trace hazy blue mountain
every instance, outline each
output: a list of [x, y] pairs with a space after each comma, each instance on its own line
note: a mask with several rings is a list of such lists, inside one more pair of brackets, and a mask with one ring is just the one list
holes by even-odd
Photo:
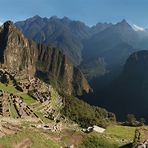
[[91, 27], [91, 34], [93, 35], [98, 33], [108, 28], [109, 27], [110, 27], [114, 24], [110, 23], [99, 23], [101, 22], [98, 23], [95, 25]]
[[[21, 22], [17, 22], [16, 25], [25, 35], [26, 37], [35, 41], [39, 43], [44, 43], [52, 45], [52, 46], [60, 48], [71, 60], [74, 64], [79, 64], [81, 60], [81, 51], [82, 45], [78, 38], [71, 32], [67, 25], [68, 25], [69, 24], [67, 19], [65, 20], [65, 18], [63, 19], [62, 20], [56, 17], [51, 17], [50, 19], [46, 18], [42, 18], [38, 16], [34, 16], [36, 17], [33, 17]], [[67, 26], [63, 24], [66, 22]]]
[[65, 17], [61, 19], [55, 16], [48, 18], [42, 18], [39, 16], [35, 16], [24, 21], [15, 23], [17, 27], [24, 33], [27, 38], [31, 39], [40, 43], [44, 43], [49, 44], [52, 46], [57, 47], [71, 60], [73, 64], [78, 65], [90, 80], [94, 77], [99, 77], [105, 74], [109, 73], [113, 73], [121, 70], [117, 69], [121, 69], [129, 55], [134, 52], [135, 52], [137, 48], [142, 49], [146, 49], [148, 46], [148, 34], [145, 29], [145, 31], [136, 31], [130, 26], [126, 20], [122, 20], [122, 21], [116, 24], [106, 23], [98, 23], [90, 28], [82, 22], [70, 20], [69, 18]]
[[70, 20], [69, 18], [65, 17], [61, 19], [55, 16], [54, 16], [50, 18], [42, 18], [39, 16], [35, 16], [33, 17], [28, 19], [24, 21], [18, 22], [16, 24], [17, 27], [23, 32], [26, 37], [40, 43], [43, 43], [52, 45], [52, 46], [60, 48], [62, 52], [67, 55], [72, 62], [76, 65], [80, 64], [82, 60], [81, 52], [83, 48], [83, 42], [81, 41], [88, 39], [93, 35], [111, 26], [111, 24], [103, 23], [99, 23], [95, 26], [91, 27], [89, 27], [83, 23], [84, 22]]
[[[114, 69], [119, 67], [124, 64], [126, 60], [131, 53], [135, 51], [134, 47], [134, 45], [135, 47], [139, 40], [139, 36], [137, 33], [125, 20], [122, 21], [114, 25], [109, 25], [111, 26], [102, 31], [93, 35], [92, 37], [84, 41], [84, 48], [82, 52], [83, 58], [82, 68], [87, 62], [88, 68], [90, 64], [91, 66], [92, 61], [96, 61], [96, 59], [101, 58], [105, 59], [104, 60], [104, 63], [106, 63], [106, 72], [111, 71]], [[91, 76], [90, 77], [96, 76], [96, 74], [93, 75], [90, 73]], [[96, 68], [96, 72], [97, 74], [97, 66]]]
[[130, 45], [131, 45], [135, 44], [138, 39], [138, 35], [128, 23], [124, 20], [123, 21], [112, 26], [94, 35], [88, 40], [87, 39], [84, 45], [84, 58], [88, 59], [93, 58], [99, 55], [99, 56], [104, 54], [104, 53], [108, 51], [114, 47], [121, 43], [126, 43]]

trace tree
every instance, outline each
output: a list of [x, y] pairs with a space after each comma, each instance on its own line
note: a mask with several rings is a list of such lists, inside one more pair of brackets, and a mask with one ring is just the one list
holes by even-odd
[[130, 126], [135, 126], [136, 122], [136, 119], [134, 114], [129, 114], [127, 115], [127, 119], [126, 123]]
[[145, 122], [145, 119], [144, 118], [140, 118], [140, 120], [139, 121], [141, 126], [143, 126]]

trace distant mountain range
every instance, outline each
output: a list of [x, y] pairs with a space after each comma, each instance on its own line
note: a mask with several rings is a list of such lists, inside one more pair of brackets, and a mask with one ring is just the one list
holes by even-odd
[[[140, 27], [136, 25], [131, 25], [125, 20], [120, 21], [116, 24], [108, 23], [99, 23], [94, 26], [89, 27], [82, 22], [70, 20], [69, 18], [65, 17], [61, 19], [57, 17], [46, 18], [42, 18], [39, 16], [35, 16], [24, 21], [16, 22], [17, 28], [21, 30], [27, 38], [31, 39], [40, 43], [44, 43], [52, 46], [57, 47], [67, 56], [74, 65], [81, 69], [84, 74], [88, 79], [93, 89], [94, 90], [92, 94], [81, 97], [91, 104], [100, 106], [105, 107], [110, 110], [115, 112], [121, 120], [123, 119], [127, 113], [131, 112], [136, 114], [140, 113], [146, 117], [146, 108], [145, 104], [147, 103], [146, 99], [147, 95], [146, 90], [146, 78], [147, 56], [146, 57], [148, 51], [142, 51], [148, 49], [148, 30]], [[131, 104], [135, 102], [136, 103], [135, 107]], [[144, 109], [136, 109], [139, 107]], [[139, 103], [140, 99], [143, 101]]]
[[52, 45], [52, 46], [60, 48], [69, 58], [75, 65], [79, 65], [82, 61], [82, 57], [81, 53], [83, 48], [83, 43], [82, 41], [89, 38], [94, 34], [99, 32], [112, 25], [110, 24], [104, 23], [106, 24], [98, 23], [97, 25], [90, 28], [82, 22], [78, 21], [73, 21], [66, 17], [65, 17], [61, 19], [55, 16], [48, 19], [49, 18], [42, 18], [39, 16], [35, 16], [33, 17], [28, 19], [24, 21], [18, 22], [16, 24], [17, 27], [24, 33], [26, 37], [35, 41], [39, 43], [44, 43]]
[[[123, 65], [130, 54], [136, 51], [136, 49], [140, 49], [140, 50], [148, 48], [148, 30], [134, 29], [135, 26], [129, 25], [127, 21], [123, 20], [117, 24], [107, 23], [98, 23], [92, 27], [86, 26], [83, 22], [70, 20], [69, 18], [65, 17], [61, 19], [55, 16], [48, 18], [42, 18], [39, 16], [35, 16], [24, 21], [16, 22], [16, 26], [23, 32], [26, 37], [35, 41], [39, 43], [43, 43], [51, 45], [54, 47], [58, 47], [71, 61], [75, 65], [79, 65], [79, 66], [89, 79], [97, 76], [104, 75], [105, 72], [111, 71], [116, 68]], [[102, 66], [101, 71], [99, 67], [99, 73], [98, 71], [98, 67]], [[115, 53], [118, 49], [118, 57]], [[95, 66], [91, 67], [92, 63], [95, 63]], [[97, 59], [102, 59], [101, 62]], [[104, 61], [102, 64], [102, 60]]]

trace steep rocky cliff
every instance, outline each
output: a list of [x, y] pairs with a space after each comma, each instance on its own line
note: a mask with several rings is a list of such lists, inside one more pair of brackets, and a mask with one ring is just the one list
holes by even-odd
[[25, 71], [25, 73], [31, 75], [29, 76], [34, 75], [35, 71], [35, 65], [37, 58], [37, 50], [35, 49], [35, 45], [34, 43], [27, 40], [22, 33], [17, 30], [15, 26], [12, 22], [8, 21], [9, 22], [4, 23], [0, 31], [0, 60], [1, 64], [6, 67], [15, 71]]
[[38, 45], [38, 53], [37, 70], [36, 75], [47, 82], [49, 82], [51, 83], [62, 91], [66, 92], [68, 94], [74, 94], [81, 95], [83, 92], [84, 91], [88, 93], [90, 91], [90, 87], [87, 81], [84, 77], [80, 70], [73, 66], [67, 57], [64, 55], [58, 50], [57, 49], [48, 47], [44, 45]]
[[70, 94], [80, 95], [84, 92], [88, 92], [90, 91], [90, 87], [87, 81], [84, 77], [82, 73], [70, 63], [69, 59], [64, 55], [57, 49], [48, 47], [44, 45], [38, 44], [35, 43], [26, 39], [22, 33], [16, 29], [15, 25], [12, 22], [8, 21], [0, 28], [0, 59], [1, 65], [5, 67], [20, 73], [21, 72], [27, 76], [33, 76], [35, 75], [39, 77], [45, 81], [48, 82], [52, 84], [61, 91], [65, 93]]

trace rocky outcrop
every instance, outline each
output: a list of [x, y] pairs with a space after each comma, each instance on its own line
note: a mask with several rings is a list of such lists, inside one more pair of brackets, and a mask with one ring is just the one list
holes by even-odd
[[0, 33], [0, 61], [3, 65], [4, 66], [15, 71], [25, 71], [27, 74], [32, 75], [35, 73], [35, 65], [37, 58], [37, 51], [35, 48], [34, 43], [27, 40], [22, 33], [17, 30], [15, 26], [12, 22], [8, 21], [9, 22], [4, 23]]
[[26, 39], [22, 33], [16, 29], [15, 25], [12, 22], [8, 21], [0, 28], [0, 62], [2, 67], [6, 67], [7, 68], [27, 76], [31, 77], [35, 75], [40, 78], [49, 83], [50, 83], [63, 92], [69, 94], [81, 95], [84, 91], [89, 93], [90, 87], [83, 75], [78, 69], [74, 67], [66, 56], [61, 53], [58, 49], [52, 48], [49, 47], [44, 45], [38, 44], [35, 43]]
[[65, 55], [64, 55], [58, 50], [54, 48], [50, 48], [46, 46], [42, 45], [38, 45], [39, 52], [38, 57], [37, 67], [37, 71], [36, 75], [40, 78], [44, 80], [53, 84], [62, 91], [65, 92], [67, 92], [67, 94], [71, 94], [81, 95], [83, 92], [84, 91], [88, 93], [90, 91], [90, 87], [87, 81], [84, 77], [82, 73], [77, 68], [73, 66]]

